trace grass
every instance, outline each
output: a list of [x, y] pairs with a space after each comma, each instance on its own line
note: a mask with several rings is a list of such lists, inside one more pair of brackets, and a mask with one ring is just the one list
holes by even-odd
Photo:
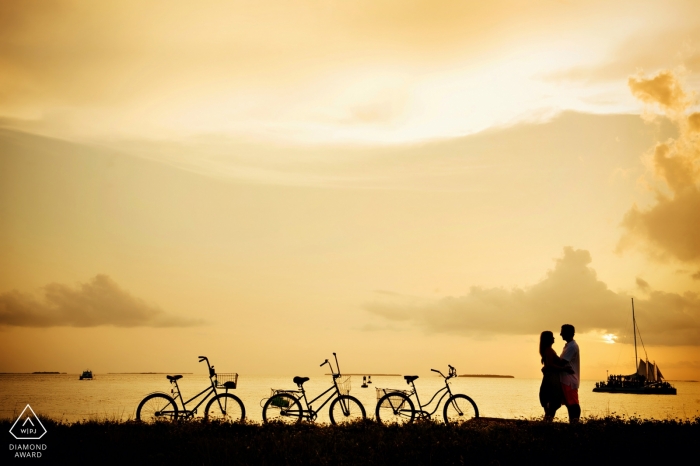
[[[484, 420], [453, 427], [431, 422], [423, 422], [401, 427], [379, 425], [370, 420], [342, 427], [308, 424], [293, 426], [252, 424], [209, 424], [197, 421], [148, 425], [135, 422], [89, 421], [70, 424], [42, 419], [48, 433], [38, 442], [48, 445], [41, 462], [85, 464], [185, 464], [302, 465], [485, 464], [562, 463], [567, 465], [588, 464], [616, 464], [636, 458], [635, 462], [666, 464], [696, 455], [696, 444], [700, 434], [700, 419], [660, 421], [608, 417], [584, 419], [579, 425], [521, 420], [503, 422]], [[0, 421], [0, 429], [7, 433], [12, 421]], [[7, 434], [12, 443], [19, 443]]]

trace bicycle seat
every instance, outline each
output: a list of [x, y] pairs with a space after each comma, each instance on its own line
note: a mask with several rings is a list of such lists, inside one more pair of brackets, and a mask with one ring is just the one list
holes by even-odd
[[413, 376], [404, 376], [404, 380], [405, 379], [407, 383], [410, 383], [414, 381], [420, 377], [415, 375]]
[[298, 385], [304, 385], [302, 384], [309, 380], [309, 377], [301, 377], [297, 376], [293, 378], [293, 382]]
[[175, 376], [166, 375], [167, 379], [172, 382], [177, 380], [183, 377], [182, 375], [173, 375]]

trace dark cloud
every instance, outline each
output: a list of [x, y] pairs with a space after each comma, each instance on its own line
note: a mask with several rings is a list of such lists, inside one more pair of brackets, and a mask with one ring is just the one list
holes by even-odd
[[74, 288], [62, 284], [54, 283], [43, 287], [39, 297], [15, 290], [0, 294], [0, 325], [28, 327], [51, 327], [58, 326], [91, 327], [103, 325], [122, 327], [177, 327], [199, 325], [201, 321], [180, 318], [166, 315], [160, 308], [148, 304], [141, 299], [134, 297], [117, 285], [109, 276], [99, 274], [89, 282]]
[[634, 244], [643, 242], [654, 256], [671, 257], [684, 262], [700, 262], [700, 133], [700, 117], [698, 113], [686, 114], [693, 102], [673, 73], [669, 71], [662, 71], [652, 78], [636, 77], [630, 78], [628, 84], [633, 94], [648, 105], [659, 108], [678, 128], [678, 137], [657, 143], [653, 151], [651, 181], [656, 199], [654, 204], [646, 208], [641, 208], [635, 205], [625, 214], [622, 224], [626, 231], [618, 245], [619, 252]]
[[650, 289], [650, 287], [649, 283], [642, 279], [638, 277], [636, 279], [636, 283], [639, 288], [644, 291], [646, 291]]
[[[459, 334], [473, 336], [492, 334], [537, 334], [546, 329], [557, 331], [564, 322], [574, 324], [578, 332], [597, 331], [618, 334], [624, 342], [630, 332], [630, 296], [612, 291], [598, 279], [594, 270], [589, 267], [591, 257], [588, 251], [566, 247], [563, 255], [541, 281], [531, 287], [513, 289], [472, 287], [466, 295], [432, 300], [383, 296], [365, 306], [368, 311], [391, 321], [402, 321], [415, 324], [430, 332]], [[696, 294], [687, 293], [683, 295], [648, 290], [649, 298], [635, 300], [638, 324], [644, 330], [644, 343], [670, 345], [700, 345], [700, 299]]]

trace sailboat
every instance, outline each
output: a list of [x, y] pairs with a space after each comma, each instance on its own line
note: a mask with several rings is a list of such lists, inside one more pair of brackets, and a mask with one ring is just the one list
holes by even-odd
[[657, 364], [648, 360], [648, 358], [642, 339], [642, 344], [645, 355], [645, 360], [639, 359], [637, 353], [637, 337], [638, 329], [634, 312], [634, 302], [632, 297], [632, 308], [633, 326], [635, 350], [635, 361], [638, 361], [636, 373], [628, 375], [609, 375], [607, 381], [597, 382], [593, 392], [640, 394], [676, 395], [678, 390], [665, 380]]

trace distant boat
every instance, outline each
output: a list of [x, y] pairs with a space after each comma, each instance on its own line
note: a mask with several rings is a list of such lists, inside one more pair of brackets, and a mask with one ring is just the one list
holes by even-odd
[[93, 374], [91, 370], [85, 370], [80, 376], [79, 380], [92, 380], [93, 378]]
[[629, 375], [609, 375], [607, 381], [598, 382], [592, 392], [609, 393], [645, 394], [668, 395], [676, 395], [678, 390], [665, 380], [657, 364], [648, 360], [642, 339], [642, 344], [645, 354], [645, 360], [639, 359], [637, 353], [637, 331], [638, 329], [634, 312], [634, 303], [632, 297], [632, 308], [633, 326], [635, 350], [635, 361], [638, 361], [637, 366], [637, 371]]

